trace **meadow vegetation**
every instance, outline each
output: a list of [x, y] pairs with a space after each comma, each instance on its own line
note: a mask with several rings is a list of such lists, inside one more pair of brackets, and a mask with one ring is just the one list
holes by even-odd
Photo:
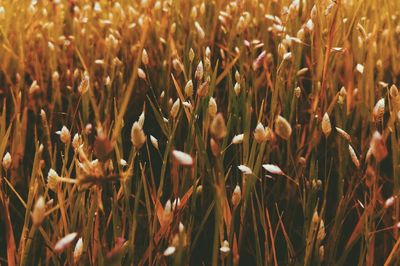
[[400, 0], [122, 0], [108, 1], [70, 0], [16, 1], [0, 0], [0, 208], [0, 264], [21, 265], [400, 265], [400, 96], [398, 91], [400, 72]]

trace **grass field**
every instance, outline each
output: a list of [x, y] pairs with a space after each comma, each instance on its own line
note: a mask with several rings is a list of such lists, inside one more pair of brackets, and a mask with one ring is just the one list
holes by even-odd
[[400, 0], [120, 0], [110, 1], [68, 0], [18, 1], [0, 0], [0, 265], [400, 265], [400, 95], [396, 86], [400, 86]]

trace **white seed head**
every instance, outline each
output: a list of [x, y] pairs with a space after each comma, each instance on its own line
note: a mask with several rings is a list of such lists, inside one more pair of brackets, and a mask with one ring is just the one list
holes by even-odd
[[37, 200], [33, 208], [32, 215], [32, 222], [35, 227], [36, 227], [40, 226], [43, 221], [45, 217], [46, 208], [45, 201], [43, 196], [40, 196]]
[[344, 138], [348, 141], [351, 141], [351, 138], [349, 134], [342, 129], [338, 127], [336, 127], [336, 130], [340, 136]]
[[57, 172], [53, 169], [50, 169], [48, 173], [47, 180], [47, 184], [48, 188], [54, 191], [56, 191], [57, 188], [60, 182], [60, 177]]
[[149, 63], [148, 53], [147, 53], [146, 49], [143, 49], [142, 52], [142, 62], [144, 65], [148, 65]]
[[256, 127], [253, 134], [255, 139], [257, 143], [261, 143], [265, 141], [267, 137], [265, 129], [261, 122], [256, 126]]
[[176, 161], [177, 161], [179, 165], [186, 166], [192, 166], [194, 161], [191, 155], [183, 152], [182, 151], [174, 150], [172, 153], [173, 156]]
[[354, 150], [350, 144], [348, 147], [350, 156], [352, 161], [353, 161], [354, 165], [358, 168], [360, 167], [360, 163], [356, 154]]
[[170, 115], [171, 113], [171, 117], [175, 119], [176, 118], [179, 111], [180, 105], [180, 101], [178, 98], [173, 104], [171, 108]]
[[139, 117], [138, 121], [139, 125], [143, 128], [145, 120], [145, 112], [143, 111]]
[[203, 29], [197, 20], [196, 22], [195, 20], [195, 28], [200, 39], [204, 39], [205, 37], [205, 33]]
[[137, 73], [139, 78], [144, 79], [142, 80], [146, 80], [146, 75], [143, 69], [139, 68], [138, 67]]
[[134, 146], [137, 150], [140, 149], [145, 142], [146, 141], [146, 137], [141, 126], [140, 126], [138, 122], [135, 122], [132, 127], [131, 132], [131, 141]]
[[212, 97], [209, 99], [208, 112], [211, 117], [214, 117], [216, 115], [217, 111], [217, 104], [215, 98]]
[[170, 246], [164, 251], [163, 255], [166, 256], [170, 256], [174, 254], [176, 250], [176, 247], [172, 246]]
[[4, 156], [2, 161], [2, 165], [5, 170], [8, 170], [10, 168], [12, 161], [12, 160], [11, 156], [9, 152], [7, 152]]
[[184, 89], [186, 97], [191, 97], [193, 94], [193, 84], [192, 80], [189, 80], [186, 84]]
[[229, 242], [226, 240], [225, 239], [220, 248], [220, 250], [224, 255], [225, 255], [229, 253], [230, 251]]
[[364, 70], [364, 66], [361, 64], [357, 64], [356, 67], [356, 71], [360, 73], [361, 74], [363, 74]]
[[85, 73], [81, 82], [79, 86], [78, 87], [78, 92], [82, 95], [88, 92], [90, 84], [90, 79], [88, 74], [86, 73]]
[[75, 246], [73, 254], [74, 263], [76, 264], [79, 260], [83, 253], [83, 242], [82, 238], [79, 238]]
[[235, 135], [232, 140], [232, 144], [239, 144], [243, 142], [244, 134], [237, 134], [239, 135]]
[[241, 88], [240, 83], [236, 82], [234, 86], [234, 91], [237, 96], [240, 94], [241, 90]]
[[224, 138], [227, 134], [227, 128], [222, 114], [220, 113], [218, 113], [213, 119], [210, 126], [210, 131], [213, 137], [218, 140]]
[[385, 201], [384, 208], [388, 208], [394, 205], [396, 197], [392, 196], [390, 197]]
[[271, 164], [264, 164], [262, 165], [265, 170], [272, 174], [280, 175], [284, 175], [284, 173], [277, 165]]
[[74, 136], [72, 141], [72, 145], [75, 150], [79, 148], [81, 146], [82, 142], [81, 136], [77, 133]]
[[239, 71], [236, 70], [235, 73], [235, 81], [238, 83], [240, 83], [240, 77], [241, 79]]
[[369, 149], [371, 153], [379, 163], [381, 161], [388, 155], [388, 153], [384, 138], [382, 136], [378, 131], [375, 131], [371, 139], [370, 144], [370, 149]]
[[299, 86], [294, 89], [294, 94], [297, 99], [299, 99], [301, 95], [301, 89]]
[[62, 238], [58, 241], [57, 242], [54, 247], [54, 251], [57, 253], [60, 253], [66, 249], [75, 239], [78, 234], [76, 232], [68, 234]]
[[329, 120], [329, 115], [325, 112], [324, 116], [323, 117], [321, 125], [322, 129], [322, 131], [327, 139], [328, 135], [329, 136], [332, 130], [330, 119]]
[[154, 136], [150, 135], [150, 139], [152, 144], [154, 148], [158, 150], [159, 149], [158, 142], [158, 141]]
[[203, 63], [201, 60], [197, 66], [195, 73], [195, 77], [197, 80], [201, 80], [203, 78], [204, 72]]
[[231, 200], [234, 207], [237, 207], [239, 204], [241, 200], [241, 189], [239, 185], [237, 185], [234, 190], [232, 195], [232, 199]]
[[383, 98], [381, 98], [376, 104], [373, 110], [373, 114], [376, 122], [382, 121], [385, 109], [385, 99]]
[[248, 166], [244, 165], [239, 165], [238, 167], [241, 172], [246, 175], [252, 174], [253, 173], [252, 171]]
[[283, 139], [288, 140], [290, 137], [292, 133], [292, 129], [288, 121], [283, 117], [279, 115], [276, 119], [275, 122], [275, 133]]
[[190, 48], [189, 53], [189, 58], [190, 62], [193, 62], [195, 55], [195, 54], [192, 48]]
[[121, 158], [120, 161], [120, 165], [124, 167], [128, 165], [126, 160], [125, 160]]
[[69, 129], [65, 126], [63, 126], [61, 130], [56, 132], [56, 134], [60, 135], [60, 140], [65, 144], [69, 143], [71, 138], [71, 135]]

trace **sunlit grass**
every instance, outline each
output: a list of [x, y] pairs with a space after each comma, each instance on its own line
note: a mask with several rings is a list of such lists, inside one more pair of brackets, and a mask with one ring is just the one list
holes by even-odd
[[400, 264], [400, 189], [399, 148], [400, 96], [397, 88], [400, 75], [400, 5], [400, 1], [302, 0], [174, 1], [170, 0], [114, 1], [0, 1], [0, 159], [0, 264], [23, 265], [275, 265], [394, 265]]

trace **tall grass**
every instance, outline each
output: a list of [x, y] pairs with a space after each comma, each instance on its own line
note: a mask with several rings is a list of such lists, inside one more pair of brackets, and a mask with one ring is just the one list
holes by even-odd
[[399, 80], [400, 1], [376, 0], [322, 0], [174, 1], [170, 0], [114, 1], [0, 1], [0, 94], [1, 100], [0, 135], [0, 264], [19, 265], [43, 264], [48, 265], [233, 265], [396, 265], [400, 263], [400, 190], [399, 147], [400, 97], [397, 87]]

